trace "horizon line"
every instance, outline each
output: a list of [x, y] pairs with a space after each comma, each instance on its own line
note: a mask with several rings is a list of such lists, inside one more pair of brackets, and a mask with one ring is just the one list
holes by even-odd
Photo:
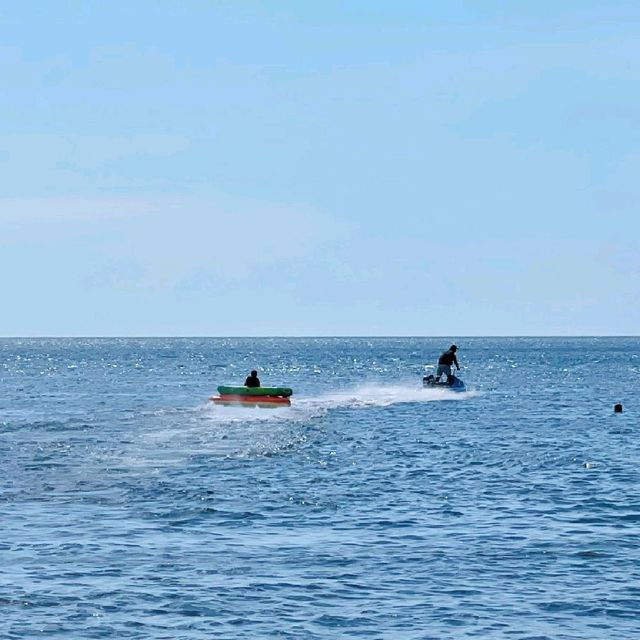
[[[114, 334], [112, 335], [6, 335], [0, 336], [0, 340], [27, 339], [41, 340], [50, 339], [239, 339], [315, 339], [319, 338], [328, 339], [450, 339], [453, 334], [441, 335], [384, 335], [380, 334], [372, 335], [321, 334], [315, 335], [208, 335], [201, 334], [187, 335], [133, 335]], [[555, 338], [559, 339], [568, 338], [640, 338], [640, 335], [622, 334], [491, 334], [479, 335], [458, 335], [456, 339], [509, 338]]]

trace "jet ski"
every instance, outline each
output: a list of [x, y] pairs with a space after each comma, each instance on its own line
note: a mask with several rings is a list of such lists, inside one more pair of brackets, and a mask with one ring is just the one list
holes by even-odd
[[452, 375], [445, 381], [436, 381], [435, 375], [431, 374], [423, 377], [423, 388], [440, 389], [459, 392], [467, 390], [466, 389], [464, 382], [460, 379], [453, 375]]

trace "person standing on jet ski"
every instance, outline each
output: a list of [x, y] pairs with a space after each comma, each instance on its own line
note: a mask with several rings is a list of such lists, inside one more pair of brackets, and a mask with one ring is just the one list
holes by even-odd
[[447, 374], [447, 383], [452, 384], [454, 378], [451, 367], [454, 363], [458, 371], [461, 370], [456, 357], [457, 346], [454, 344], [449, 347], [449, 349], [441, 354], [438, 361], [438, 366], [435, 381], [439, 382], [442, 375]]

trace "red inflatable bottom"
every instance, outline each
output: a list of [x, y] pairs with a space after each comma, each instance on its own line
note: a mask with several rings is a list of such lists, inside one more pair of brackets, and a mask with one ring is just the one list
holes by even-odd
[[255, 396], [222, 394], [219, 396], [210, 397], [210, 401], [217, 405], [230, 406], [268, 407], [290, 406], [291, 402], [288, 397], [272, 396]]

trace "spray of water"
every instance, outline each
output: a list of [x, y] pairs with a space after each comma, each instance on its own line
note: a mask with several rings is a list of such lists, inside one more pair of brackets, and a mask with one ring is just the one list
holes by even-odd
[[287, 421], [306, 422], [337, 409], [376, 407], [384, 407], [404, 403], [424, 403], [444, 401], [463, 401], [479, 395], [476, 391], [456, 392], [439, 389], [427, 389], [396, 386], [365, 385], [342, 391], [323, 394], [316, 396], [302, 396], [294, 398], [290, 407], [276, 408], [218, 407], [210, 404], [203, 408], [211, 421], [225, 423], [255, 421]]
[[258, 455], [272, 455], [303, 445], [321, 425], [321, 418], [332, 411], [390, 406], [403, 403], [426, 403], [448, 401], [459, 402], [477, 396], [478, 392], [470, 391], [461, 393], [438, 389], [413, 388], [405, 386], [365, 385], [342, 391], [312, 396], [299, 396], [293, 399], [291, 407], [265, 408], [217, 406], [209, 402], [189, 410], [162, 412], [143, 435], [145, 455], [151, 455], [158, 463], [161, 456], [166, 464], [191, 456], [251, 457]]

